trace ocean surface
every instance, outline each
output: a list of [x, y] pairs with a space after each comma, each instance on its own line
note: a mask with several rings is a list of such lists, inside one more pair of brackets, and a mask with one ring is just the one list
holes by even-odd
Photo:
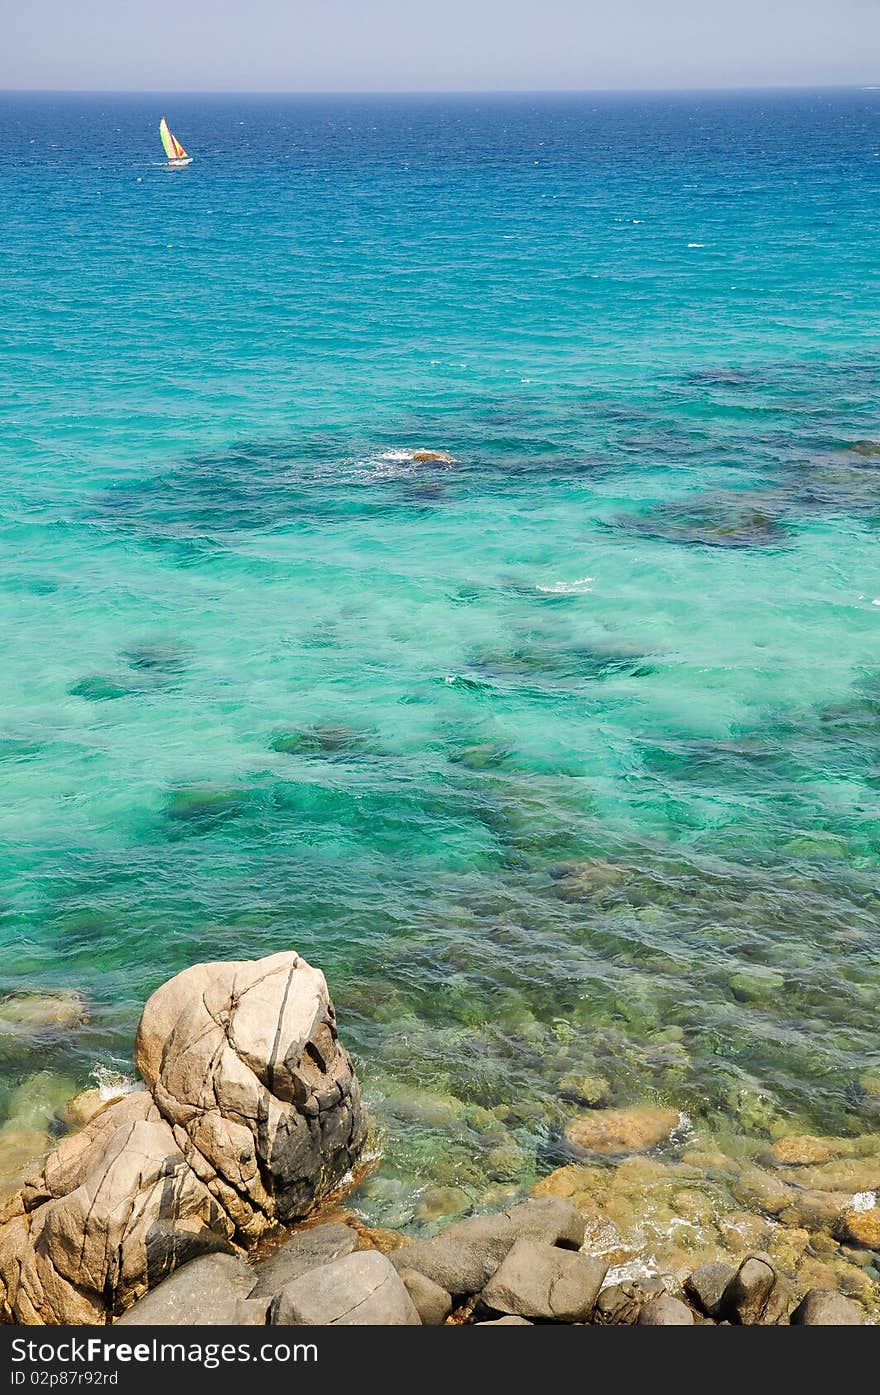
[[[0, 1035], [0, 1116], [18, 1117], [34, 1081], [54, 1098], [131, 1064], [132, 1037], [145, 996], [196, 959], [257, 956], [293, 946], [324, 969], [381, 1135], [382, 1164], [358, 1203], [369, 1220], [411, 1226], [528, 1186], [566, 1156], [561, 1134], [587, 1078], [602, 1077], [612, 1102], [662, 1101], [717, 1137], [767, 1139], [782, 1121], [813, 1132], [864, 1133], [879, 1107], [859, 1081], [880, 1066], [880, 275], [880, 91], [741, 95], [402, 98], [0, 97], [0, 634], [0, 992], [78, 990], [88, 1003], [88, 1026], [37, 1040]], [[165, 170], [156, 127], [163, 113], [195, 163]], [[412, 460], [417, 450], [448, 452], [453, 462]]]

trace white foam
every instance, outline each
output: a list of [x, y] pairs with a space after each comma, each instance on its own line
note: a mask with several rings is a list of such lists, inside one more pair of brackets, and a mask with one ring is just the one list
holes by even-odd
[[670, 1134], [670, 1141], [679, 1146], [695, 1142], [697, 1137], [693, 1123], [689, 1115], [680, 1110], [677, 1124]]
[[603, 1288], [611, 1287], [619, 1284], [655, 1277], [658, 1272], [658, 1266], [656, 1260], [652, 1257], [646, 1260], [636, 1259], [624, 1264], [613, 1267], [608, 1270], [605, 1277]]
[[873, 1209], [877, 1203], [877, 1193], [874, 1191], [864, 1191], [855, 1194], [851, 1200], [849, 1208], [858, 1213], [864, 1213]]
[[536, 590], [549, 594], [574, 594], [590, 592], [592, 588], [593, 577], [586, 577], [570, 582], [557, 582], [547, 585], [537, 585]]
[[689, 249], [696, 249], [705, 248], [706, 244], [695, 242], [691, 242], [687, 244]]
[[138, 1089], [137, 1083], [134, 1079], [121, 1071], [107, 1066], [102, 1063], [97, 1063], [91, 1068], [90, 1077], [95, 1083], [103, 1102], [119, 1098]]

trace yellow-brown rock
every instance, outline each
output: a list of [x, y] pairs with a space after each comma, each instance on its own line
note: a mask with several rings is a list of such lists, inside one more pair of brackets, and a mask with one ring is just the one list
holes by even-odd
[[412, 452], [411, 457], [412, 461], [419, 464], [428, 463], [451, 464], [457, 463], [455, 457], [449, 453], [444, 451], [427, 449], [417, 449]]
[[678, 1125], [679, 1113], [672, 1109], [645, 1105], [627, 1108], [594, 1110], [571, 1121], [566, 1129], [566, 1136], [570, 1144], [584, 1151], [611, 1157], [648, 1151], [666, 1139]]
[[852, 1206], [842, 1211], [833, 1228], [835, 1236], [846, 1243], [875, 1251], [880, 1250], [880, 1207], [876, 1203], [870, 1207], [863, 1208]]
[[823, 1138], [806, 1135], [789, 1135], [779, 1139], [770, 1147], [768, 1156], [770, 1161], [781, 1166], [796, 1166], [821, 1165], [847, 1155], [853, 1151], [853, 1145], [850, 1140], [830, 1138]]

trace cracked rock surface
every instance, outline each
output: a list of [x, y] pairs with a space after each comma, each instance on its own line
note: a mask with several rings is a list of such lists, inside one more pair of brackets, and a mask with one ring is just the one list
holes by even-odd
[[347, 1255], [291, 1281], [274, 1300], [270, 1312], [270, 1322], [274, 1325], [421, 1325], [421, 1319], [403, 1282], [388, 1258], [377, 1251], [363, 1251]]
[[7, 1321], [30, 1325], [109, 1322], [182, 1264], [208, 1252], [245, 1248], [272, 1226], [301, 1217], [347, 1174], [364, 1144], [366, 1121], [351, 1060], [339, 1041], [325, 977], [293, 951], [254, 961], [198, 964], [171, 979], [147, 1001], [137, 1034], [135, 1058], [146, 1088], [109, 1104], [79, 1133], [65, 1138], [41, 1169], [0, 1212], [0, 1314]]

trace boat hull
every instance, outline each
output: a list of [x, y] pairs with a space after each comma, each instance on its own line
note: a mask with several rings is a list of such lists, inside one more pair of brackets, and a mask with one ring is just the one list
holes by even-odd
[[192, 163], [193, 157], [187, 156], [187, 157], [168, 159], [168, 169], [181, 168], [187, 166]]

